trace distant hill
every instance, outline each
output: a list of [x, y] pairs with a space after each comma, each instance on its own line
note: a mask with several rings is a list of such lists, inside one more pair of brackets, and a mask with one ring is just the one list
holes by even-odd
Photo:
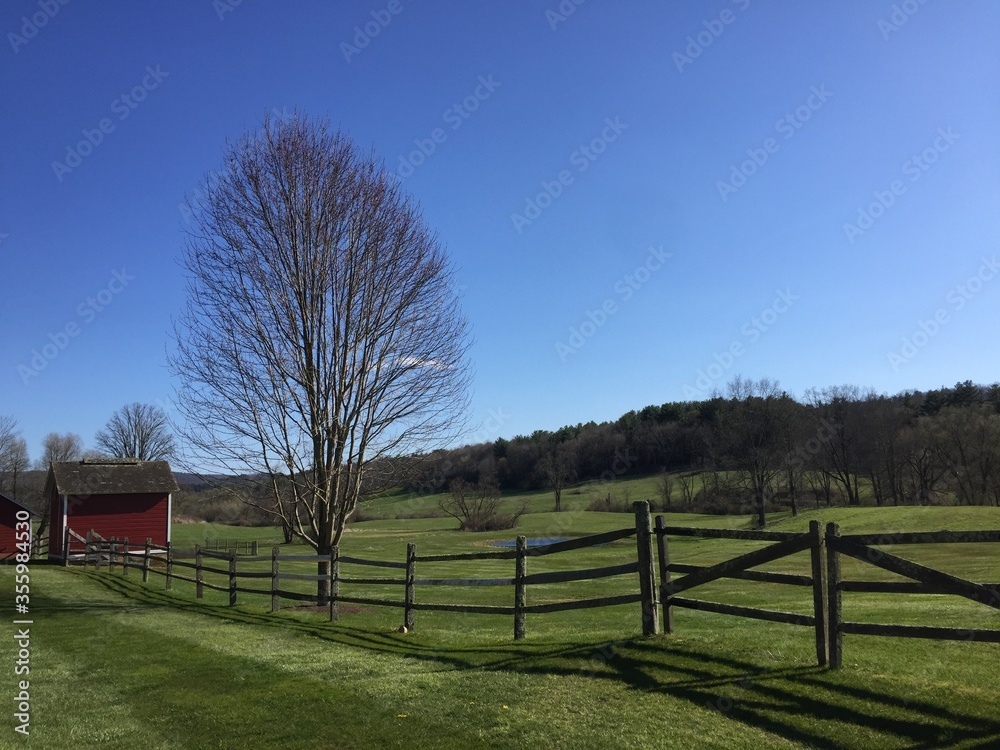
[[174, 476], [178, 484], [182, 490], [198, 492], [223, 483], [232, 478], [224, 475], [201, 475], [190, 473], [174, 471]]

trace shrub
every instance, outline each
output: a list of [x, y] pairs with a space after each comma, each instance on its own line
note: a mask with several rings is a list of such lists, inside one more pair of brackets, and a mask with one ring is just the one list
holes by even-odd
[[439, 506], [442, 511], [458, 520], [462, 531], [494, 531], [514, 528], [526, 509], [523, 503], [514, 514], [501, 513], [501, 497], [495, 481], [484, 480], [474, 485], [462, 479], [456, 479], [450, 485], [450, 496], [443, 498], [439, 501]]

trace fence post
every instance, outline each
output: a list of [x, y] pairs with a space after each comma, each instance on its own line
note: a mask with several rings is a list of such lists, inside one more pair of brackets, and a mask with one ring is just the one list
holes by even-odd
[[840, 627], [842, 620], [842, 593], [840, 589], [841, 572], [840, 567], [840, 553], [835, 544], [841, 534], [837, 523], [828, 523], [826, 529], [827, 575], [828, 605], [828, 661], [830, 668], [838, 668], [842, 665], [843, 635]]
[[70, 537], [70, 530], [68, 526], [64, 529], [63, 550], [63, 558], [62, 565], [65, 567], [69, 565]]
[[166, 565], [165, 586], [165, 590], [172, 590], [172, 578], [173, 550], [171, 541], [166, 543]]
[[515, 595], [514, 610], [514, 639], [519, 640], [525, 638], [525, 625], [526, 589], [525, 581], [526, 573], [526, 561], [527, 545], [525, 536], [517, 536], [516, 541]]
[[280, 551], [278, 547], [272, 547], [272, 579], [271, 586], [272, 590], [271, 603], [271, 612], [276, 612], [280, 609], [279, 586], [279, 561], [278, 556]]
[[655, 635], [658, 631], [658, 616], [656, 594], [655, 574], [653, 564], [653, 553], [650, 509], [648, 501], [637, 501], [632, 504], [635, 513], [637, 550], [639, 569], [639, 578], [642, 609], [642, 627], [644, 636]]
[[252, 543], [252, 555], [254, 556], [258, 556], [258, 541], [254, 540]]
[[668, 542], [665, 530], [665, 520], [663, 516], [657, 516], [655, 521], [660, 583], [659, 594], [661, 603], [663, 632], [670, 635], [673, 631], [673, 612], [669, 598], [665, 592], [665, 586], [671, 579]]
[[415, 577], [416, 547], [415, 543], [408, 543], [406, 554], [406, 567], [404, 601], [405, 605], [404, 612], [404, 626], [408, 632], [414, 628], [415, 613], [413, 607], [415, 600]]
[[123, 575], [128, 577], [128, 572], [130, 560], [129, 547], [129, 541], [127, 537], [125, 537], [123, 543]]
[[827, 597], [826, 574], [824, 559], [825, 546], [820, 521], [811, 519], [809, 526], [812, 545], [810, 552], [812, 569], [816, 651], [819, 666], [826, 666], [829, 658], [829, 645], [827, 633]]
[[88, 566], [91, 551], [91, 547], [93, 539], [93, 529], [87, 531], [83, 564], [83, 569], [86, 570]]
[[108, 539], [109, 562], [108, 560], [109, 568], [109, 573], [113, 573], [115, 564], [115, 547], [116, 537], [113, 536]]
[[195, 545], [196, 575], [196, 597], [200, 599], [203, 598], [203, 571], [202, 567], [203, 561], [202, 549], [200, 545]]
[[143, 582], [146, 583], [148, 582], [150, 566], [151, 546], [151, 538], [146, 538], [145, 544], [143, 564]]
[[231, 553], [229, 559], [229, 605], [234, 607], [237, 603], [237, 557], [235, 553]]
[[[339, 565], [339, 546], [334, 546], [331, 551], [330, 582], [330, 622], [339, 620], [339, 588], [340, 584]], [[256, 556], [257, 541], [253, 542], [254, 553]]]

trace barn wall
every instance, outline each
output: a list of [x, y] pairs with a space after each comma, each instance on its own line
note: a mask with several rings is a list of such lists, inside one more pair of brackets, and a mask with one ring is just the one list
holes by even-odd
[[151, 538], [154, 544], [163, 545], [167, 543], [169, 531], [169, 493], [162, 494], [120, 495], [96, 495], [82, 498], [70, 497], [69, 502], [68, 526], [83, 537], [91, 528], [105, 538], [128, 538], [130, 542], [139, 545], [143, 544], [146, 538]]
[[23, 509], [15, 504], [8, 501], [4, 498], [0, 496], [0, 559], [6, 558], [16, 553], [16, 532], [15, 525], [17, 522], [16, 513]]

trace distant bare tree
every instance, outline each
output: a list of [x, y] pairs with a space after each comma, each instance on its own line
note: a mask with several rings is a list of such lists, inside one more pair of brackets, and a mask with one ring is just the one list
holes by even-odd
[[854, 385], [828, 387], [821, 389], [809, 389], [806, 393], [818, 427], [825, 422], [832, 425], [831, 434], [823, 444], [821, 453], [817, 457], [817, 466], [844, 490], [848, 505], [856, 506], [860, 504], [859, 474], [861, 461], [859, 455], [865, 428], [865, 401], [871, 397], [871, 389], [866, 390]]
[[552, 447], [542, 459], [540, 463], [541, 468], [545, 475], [547, 484], [553, 491], [555, 498], [555, 512], [561, 512], [561, 498], [563, 490], [577, 477], [577, 459], [575, 451], [572, 446], [565, 443], [561, 443]]
[[673, 477], [663, 468], [659, 476], [657, 486], [662, 502], [662, 510], [665, 512], [671, 509], [672, 502]]
[[678, 481], [680, 488], [684, 507], [690, 509], [693, 503], [695, 492], [695, 476], [691, 473], [678, 475]]
[[29, 460], [26, 443], [21, 434], [15, 419], [7, 416], [0, 416], [0, 491], [8, 494], [17, 499], [18, 487], [18, 480], [21, 474], [29, 469]]
[[734, 459], [746, 487], [752, 494], [756, 525], [763, 528], [766, 523], [766, 500], [773, 492], [774, 481], [782, 467], [789, 414], [787, 406], [788, 396], [781, 390], [777, 381], [765, 378], [755, 381], [737, 375], [728, 385], [728, 400], [719, 413], [719, 423], [730, 454]]
[[[271, 482], [272, 498], [264, 508], [324, 556], [339, 542], [346, 523], [370, 481], [375, 459], [414, 452], [453, 439], [467, 403], [467, 331], [444, 248], [386, 167], [326, 123], [296, 116], [280, 121], [266, 118], [260, 131], [246, 134], [228, 148], [223, 169], [210, 176], [192, 211], [194, 222], [183, 260], [188, 276], [188, 305], [176, 328], [177, 345], [170, 364], [180, 380], [177, 403], [187, 425], [182, 434], [195, 462], [232, 473], [260, 475]], [[320, 602], [328, 598], [328, 579], [318, 584]], [[328, 564], [320, 563], [319, 575], [327, 575]]]
[[910, 501], [920, 505], [929, 505], [935, 496], [939, 483], [947, 471], [947, 467], [942, 463], [939, 453], [933, 448], [934, 436], [934, 426], [932, 417], [920, 417], [914, 425], [904, 429], [900, 437], [901, 450], [905, 459], [903, 471], [904, 485], [908, 491]]
[[501, 495], [494, 476], [486, 475], [477, 484], [472, 484], [460, 478], [452, 481], [449, 488], [449, 495], [439, 500], [439, 506], [445, 513], [459, 520], [461, 531], [493, 531], [513, 528], [517, 523], [519, 518], [525, 511], [524, 503], [512, 514], [501, 513]]
[[1000, 415], [987, 405], [945, 407], [932, 422], [928, 434], [931, 449], [937, 456], [950, 480], [958, 502], [965, 505], [1000, 504]]
[[124, 406], [114, 413], [105, 427], [96, 434], [95, 441], [99, 450], [112, 457], [125, 458], [134, 458], [145, 461], [170, 459], [175, 453], [174, 437], [171, 433], [168, 419], [163, 410], [153, 405], [134, 402]]
[[[36, 464], [36, 469], [40, 471], [47, 471], [52, 462], [68, 462], [80, 460], [83, 455], [84, 447], [82, 438], [78, 435], [71, 433], [62, 434], [50, 433], [43, 440], [43, 455]], [[49, 515], [42, 506], [42, 519], [36, 532], [37, 538], [42, 538], [46, 532], [49, 521]]]
[[50, 433], [43, 439], [43, 454], [36, 466], [40, 470], [47, 471], [51, 462], [65, 462], [78, 461], [83, 456], [84, 444], [82, 439], [79, 435], [71, 433], [62, 434]]

